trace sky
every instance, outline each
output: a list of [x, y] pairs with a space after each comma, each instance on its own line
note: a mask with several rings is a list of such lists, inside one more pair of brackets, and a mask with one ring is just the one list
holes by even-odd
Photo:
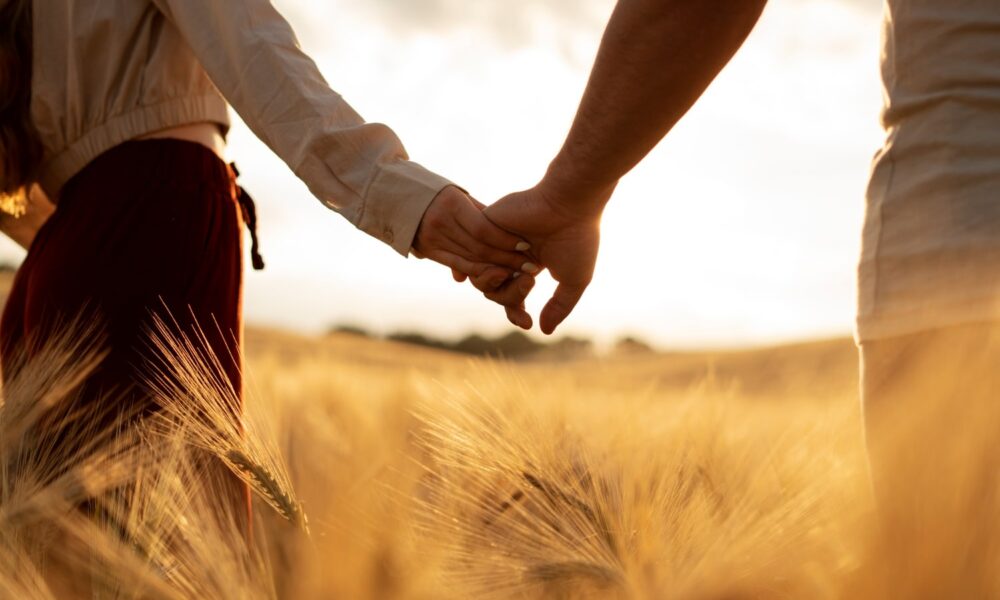
[[[855, 277], [869, 161], [883, 139], [877, 120], [882, 100], [877, 68], [880, 3], [876, 0], [772, 0], [747, 43], [694, 108], [640, 165], [623, 179], [604, 215], [602, 248], [593, 284], [560, 331], [606, 342], [628, 333], [663, 347], [696, 347], [772, 343], [812, 337], [850, 334], [855, 310]], [[462, 185], [484, 203], [536, 183], [565, 138], [613, 3], [609, 0], [274, 0], [332, 86], [367, 120], [386, 123], [396, 131], [414, 160]], [[240, 165], [242, 183], [258, 202], [260, 244], [268, 267], [262, 272], [246, 271], [244, 308], [247, 321], [317, 333], [339, 324], [356, 324], [380, 333], [413, 329], [452, 338], [474, 330], [493, 335], [511, 330], [500, 307], [486, 301], [469, 285], [454, 284], [447, 270], [433, 262], [403, 258], [316, 201], [301, 182], [238, 119], [230, 135], [229, 157]], [[536, 314], [554, 286], [544, 275], [527, 305]], [[5, 241], [0, 257], [18, 258], [18, 251]]]

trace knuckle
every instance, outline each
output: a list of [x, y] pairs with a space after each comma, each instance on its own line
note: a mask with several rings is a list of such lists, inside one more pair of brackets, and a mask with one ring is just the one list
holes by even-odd
[[492, 232], [491, 226], [479, 219], [476, 223], [472, 228], [473, 234], [481, 241], [485, 240]]
[[492, 249], [478, 240], [473, 239], [468, 245], [471, 252], [475, 253], [481, 260], [492, 261]]
[[426, 217], [427, 224], [431, 227], [436, 230], [442, 227], [446, 222], [444, 215], [440, 211], [435, 211]]
[[[508, 254], [502, 251], [492, 247], [485, 247], [485, 256], [487, 256], [490, 261], [499, 267], [511, 267], [511, 256]], [[517, 267], [520, 268], [520, 262]]]
[[482, 273], [476, 273], [471, 279], [474, 285], [478, 289], [484, 290], [488, 288], [489, 278]]

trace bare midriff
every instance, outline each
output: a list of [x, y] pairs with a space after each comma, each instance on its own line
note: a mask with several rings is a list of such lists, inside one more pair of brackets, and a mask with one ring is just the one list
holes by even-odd
[[207, 122], [203, 122], [174, 127], [153, 132], [137, 137], [138, 140], [164, 138], [177, 139], [199, 143], [216, 153], [220, 158], [224, 158], [225, 142], [218, 124]]

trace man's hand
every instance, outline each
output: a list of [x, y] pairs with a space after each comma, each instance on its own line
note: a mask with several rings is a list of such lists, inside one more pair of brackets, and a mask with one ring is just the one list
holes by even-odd
[[[486, 293], [495, 292], [516, 273], [538, 271], [523, 252], [530, 247], [528, 243], [490, 222], [482, 213], [483, 206], [456, 187], [450, 186], [441, 191], [428, 207], [418, 228], [413, 245], [413, 254], [419, 258], [428, 258], [451, 268], [457, 281], [469, 277], [477, 289]], [[511, 304], [522, 303], [530, 287], [517, 299], [524, 284], [512, 289], [506, 287], [501, 297]]]
[[[544, 334], [551, 334], [574, 308], [592, 279], [599, 246], [601, 209], [615, 187], [590, 192], [587, 201], [575, 197], [568, 199], [544, 182], [533, 188], [508, 195], [485, 209], [484, 214], [497, 225], [521, 236], [531, 244], [531, 253], [537, 260], [537, 264], [544, 265], [558, 283], [555, 293], [545, 306], [540, 316], [540, 326]], [[530, 328], [530, 318], [521, 305], [516, 307], [507, 296], [505, 304], [510, 322], [523, 327], [526, 317]], [[513, 294], [504, 286], [500, 290], [485, 293], [488, 298], [496, 300], [497, 295], [503, 293]], [[530, 276], [521, 276], [508, 285], [514, 285]]]

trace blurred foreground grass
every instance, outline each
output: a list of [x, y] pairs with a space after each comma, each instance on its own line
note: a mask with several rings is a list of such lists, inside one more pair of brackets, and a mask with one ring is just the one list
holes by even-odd
[[274, 331], [252, 330], [248, 335], [252, 396], [276, 405], [276, 424], [292, 476], [317, 534], [312, 560], [295, 559], [280, 587], [290, 597], [308, 596], [320, 589], [334, 598], [630, 597], [643, 598], [838, 598], [860, 569], [870, 507], [856, 388], [856, 352], [849, 339], [748, 351], [645, 355], [561, 363], [508, 363], [470, 359], [441, 352], [340, 334], [317, 340]]
[[[247, 333], [247, 422], [243, 431], [183, 406], [209, 406], [208, 415], [225, 413], [224, 394], [181, 347], [175, 361], [179, 385], [162, 390], [170, 421], [128, 447], [88, 457], [65, 478], [31, 466], [30, 486], [0, 470], [0, 598], [343, 598], [347, 599], [582, 598], [688, 599], [936, 597], [898, 579], [912, 546], [894, 546], [879, 537], [867, 472], [857, 391], [856, 352], [849, 339], [743, 351], [636, 355], [567, 362], [501, 363], [344, 334], [315, 338], [253, 328]], [[257, 490], [253, 540], [242, 535], [238, 517], [216, 501], [222, 480], [201, 468], [205, 459], [188, 459], [191, 446], [215, 455]], [[52, 398], [61, 369], [51, 369], [29, 384], [5, 390], [7, 405], [0, 410], [0, 454], [19, 418], [11, 399]], [[96, 525], [70, 507], [87, 497], [112, 519]], [[998, 549], [988, 546], [962, 558], [994, 573]], [[956, 538], [936, 535], [955, 523], [928, 523], [924, 544]], [[920, 581], [934, 581], [933, 565], [923, 564]], [[296, 515], [301, 508], [308, 517], [308, 534]], [[132, 496], [110, 494], [124, 484]], [[967, 589], [1000, 591], [978, 584]]]

